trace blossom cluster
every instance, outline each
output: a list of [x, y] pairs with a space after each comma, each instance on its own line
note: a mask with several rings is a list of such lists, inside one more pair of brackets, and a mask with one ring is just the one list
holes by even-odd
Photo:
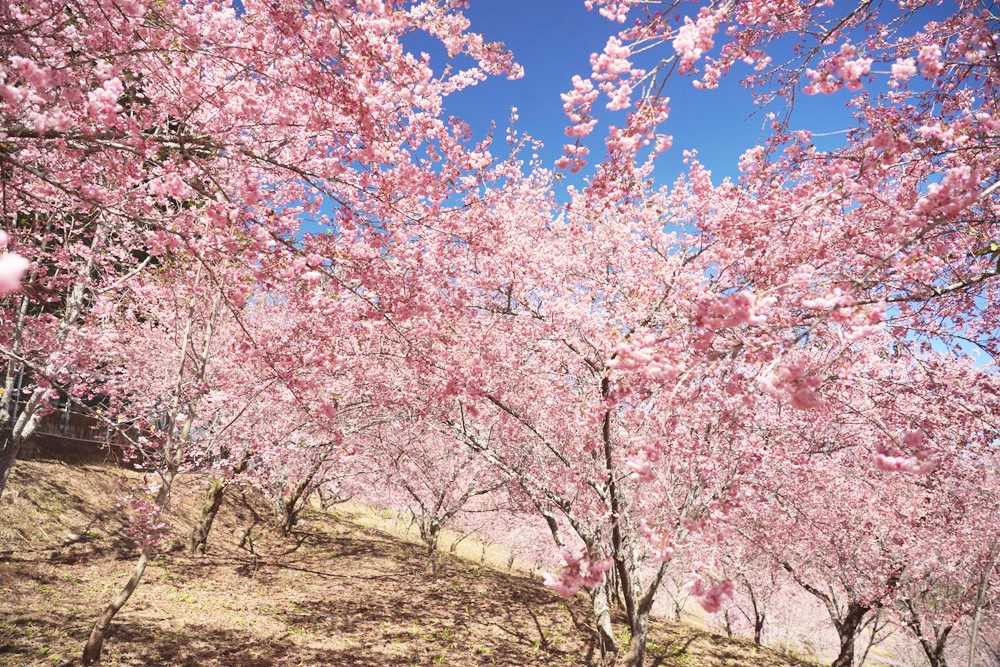
[[562, 566], [557, 575], [544, 573], [544, 585], [559, 594], [568, 597], [573, 595], [583, 588], [592, 588], [599, 585], [612, 565], [611, 559], [606, 557], [592, 562], [587, 555], [574, 556], [564, 547], [561, 551]]

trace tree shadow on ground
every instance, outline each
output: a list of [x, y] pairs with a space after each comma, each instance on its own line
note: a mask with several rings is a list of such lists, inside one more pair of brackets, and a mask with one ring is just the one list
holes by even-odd
[[[437, 577], [427, 577], [425, 547], [326, 513], [309, 513], [290, 540], [267, 530], [261, 518], [268, 510], [259, 501], [237, 492], [224, 503], [205, 556], [166, 550], [156, 555], [136, 593], [112, 624], [101, 667], [174, 665], [206, 667], [288, 667], [305, 665], [354, 667], [408, 665], [588, 666], [597, 656], [587, 599], [581, 595], [567, 600], [542, 587], [537, 580], [441, 554], [442, 568]], [[35, 667], [78, 664], [83, 644], [99, 612], [122, 587], [131, 566], [117, 550], [114, 527], [123, 520], [106, 486], [108, 473], [99, 470], [97, 483], [91, 484], [92, 471], [57, 465], [30, 464], [30, 482], [15, 500], [3, 503], [21, 513], [9, 528], [27, 536], [38, 521], [38, 532], [50, 532], [54, 544], [78, 526], [85, 529], [59, 549], [77, 548], [70, 558], [53, 557], [38, 549], [19, 549], [0, 560], [0, 667]], [[655, 623], [650, 637], [656, 645], [648, 664], [675, 667], [682, 665], [776, 667], [800, 664], [752, 647], [678, 625]], [[199, 510], [197, 492], [178, 496], [181, 507], [170, 515], [176, 535], [182, 538]], [[240, 545], [238, 536], [249, 524], [254, 531], [253, 553]]]

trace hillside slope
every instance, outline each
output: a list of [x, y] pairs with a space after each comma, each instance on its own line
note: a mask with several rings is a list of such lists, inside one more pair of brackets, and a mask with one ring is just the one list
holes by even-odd
[[[228, 496], [210, 541], [209, 555], [193, 557], [178, 551], [160, 553], [130, 602], [119, 615], [105, 647], [104, 665], [115, 667], [150, 665], [269, 667], [300, 665], [538, 665], [586, 665], [594, 651], [586, 625], [588, 607], [582, 596], [566, 601], [528, 577], [505, 573], [464, 560], [451, 559], [438, 579], [426, 577], [421, 546], [352, 521], [350, 516], [314, 512], [291, 539], [278, 539], [266, 524], [266, 509], [238, 492]], [[26, 462], [16, 466], [6, 496], [0, 500], [0, 665], [6, 667], [78, 665], [80, 651], [95, 617], [126, 580], [136, 550], [128, 535], [125, 509], [119, 503], [128, 486], [143, 483], [139, 475], [119, 469], [48, 462]], [[651, 665], [671, 666], [728, 665], [783, 666], [807, 664], [683, 626], [659, 623], [654, 626]], [[204, 480], [188, 476], [169, 521], [183, 538], [199, 506]], [[233, 533], [256, 522], [254, 554], [239, 547]]]

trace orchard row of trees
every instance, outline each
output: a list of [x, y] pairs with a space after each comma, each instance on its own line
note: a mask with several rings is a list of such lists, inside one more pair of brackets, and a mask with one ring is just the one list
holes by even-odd
[[[593, 627], [605, 665], [643, 665], [651, 610], [675, 578], [709, 612], [742, 610], [760, 642], [775, 581], [792, 582], [826, 607], [840, 641], [835, 666], [852, 665], [861, 631], [889, 616], [914, 637], [931, 666], [944, 665], [956, 641], [970, 664], [996, 648], [1000, 494], [997, 439], [1000, 140], [998, 18], [987, 3], [960, 0], [928, 17], [925, 2], [864, 3], [840, 13], [820, 1], [704, 3], [587, 2], [623, 27], [563, 96], [572, 140], [555, 169], [584, 170], [590, 133], [603, 127], [607, 146], [581, 187], [562, 188], [558, 171], [527, 157], [535, 142], [511, 127], [504, 147], [473, 140], [466, 124], [441, 112], [445, 97], [490, 76], [521, 76], [511, 54], [470, 30], [458, 0], [246, 3], [110, 0], [31, 0], [0, 5], [0, 185], [8, 254], [0, 258], [5, 422], [0, 493], [19, 449], [58, 399], [104, 420], [150, 472], [150, 495], [133, 502], [140, 554], [127, 584], [96, 622], [83, 661], [97, 663], [108, 626], [136, 588], [156, 547], [176, 476], [197, 469], [216, 478], [190, 548], [203, 550], [225, 487], [250, 482], [272, 494], [285, 532], [313, 491], [413, 511], [432, 560], [444, 526], [534, 541], [542, 528], [564, 560], [547, 583], [564, 595], [586, 590], [593, 604]], [[754, 70], [745, 80], [774, 109], [762, 143], [743, 154], [739, 179], [717, 182], [692, 152], [677, 182], [658, 188], [651, 178], [656, 155], [669, 148], [666, 91], [675, 85], [718, 86], [744, 63]], [[793, 99], [800, 94], [840, 94], [853, 114], [840, 145], [822, 148], [796, 122]], [[419, 31], [469, 68], [442, 68], [405, 47]], [[625, 611], [626, 641], [612, 627], [618, 605]]]

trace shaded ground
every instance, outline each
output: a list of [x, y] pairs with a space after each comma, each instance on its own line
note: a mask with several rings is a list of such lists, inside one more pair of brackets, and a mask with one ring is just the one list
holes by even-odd
[[[528, 577], [500, 572], [468, 561], [451, 559], [437, 580], [425, 577], [423, 552], [418, 545], [351, 521], [349, 517], [312, 513], [294, 537], [283, 541], [270, 534], [264, 510], [237, 492], [229, 497], [210, 540], [210, 555], [192, 557], [178, 551], [159, 553], [129, 604], [120, 613], [106, 643], [103, 664], [116, 667], [147, 665], [270, 667], [301, 665], [373, 666], [380, 665], [586, 665], [592, 654], [585, 599], [563, 600]], [[79, 665], [79, 653], [97, 613], [115, 595], [127, 577], [136, 551], [128, 536], [124, 510], [116, 504], [126, 485], [141, 483], [139, 475], [110, 468], [33, 462], [18, 464], [0, 506], [0, 666]], [[805, 665], [748, 645], [678, 625], [656, 624], [651, 664], [668, 666], [759, 665]], [[177, 503], [181, 510], [171, 518], [183, 538], [196, 510], [205, 480], [189, 477]], [[235, 531], [256, 521], [254, 554], [238, 547]]]

